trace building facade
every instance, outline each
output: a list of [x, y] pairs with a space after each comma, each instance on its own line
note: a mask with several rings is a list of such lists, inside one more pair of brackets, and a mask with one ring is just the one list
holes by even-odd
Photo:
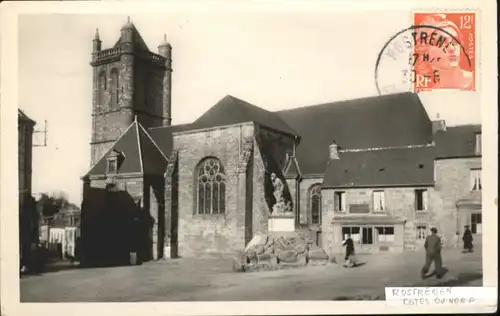
[[[131, 248], [144, 260], [173, 256], [229, 255], [244, 248], [254, 235], [268, 232], [268, 219], [276, 202], [270, 177], [274, 173], [284, 184], [284, 200], [294, 209], [296, 230], [329, 253], [340, 252], [342, 240], [350, 233], [361, 252], [399, 251], [420, 248], [431, 227], [437, 227], [447, 246], [456, 246], [464, 224], [475, 225], [474, 233], [480, 234], [481, 211], [480, 188], [480, 125], [448, 127], [443, 120], [431, 121], [417, 95], [405, 93], [323, 104], [276, 112], [271, 112], [229, 95], [225, 97], [191, 124], [171, 125], [171, 46], [165, 41], [158, 47], [158, 54], [150, 52], [133, 24], [129, 22], [122, 28], [120, 39], [113, 48], [103, 50], [96, 34], [93, 55], [94, 79], [92, 153], [90, 171], [83, 177], [82, 238], [87, 256], [100, 257], [98, 249], [122, 249], [115, 255], [124, 259]], [[158, 73], [156, 85], [143, 86], [144, 73]], [[117, 78], [101, 81], [100, 73], [112, 77]], [[137, 56], [144, 56], [148, 62], [135, 62]]]
[[32, 195], [32, 151], [34, 126], [37, 124], [22, 111], [18, 110], [18, 186], [19, 197], [20, 249], [21, 263], [29, 254], [30, 250], [38, 242], [38, 216], [34, 199]]

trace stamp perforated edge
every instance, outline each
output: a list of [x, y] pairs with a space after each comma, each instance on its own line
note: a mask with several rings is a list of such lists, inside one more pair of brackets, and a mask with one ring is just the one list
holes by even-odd
[[[455, 13], [457, 14], [462, 13], [466, 14], [474, 13], [476, 18], [475, 21], [475, 52], [476, 57], [474, 60], [475, 74], [474, 83], [475, 89], [466, 92], [477, 92], [481, 91], [483, 76], [480, 60], [482, 55], [481, 44], [482, 40], [481, 36], [482, 32], [482, 23], [480, 23], [482, 20], [482, 10], [478, 7], [458, 7], [454, 8], [438, 7], [430, 7], [420, 7], [410, 9], [409, 21], [410, 19], [409, 25], [413, 25], [414, 17], [414, 13], [446, 13], [444, 14]], [[440, 91], [446, 91], [445, 89]]]

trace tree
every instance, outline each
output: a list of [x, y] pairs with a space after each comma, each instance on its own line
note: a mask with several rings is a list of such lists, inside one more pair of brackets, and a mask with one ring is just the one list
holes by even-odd
[[57, 193], [54, 193], [49, 196], [48, 194], [42, 193], [37, 203], [37, 208], [40, 213], [44, 216], [50, 217], [56, 215], [60, 211], [71, 207], [78, 208], [77, 206], [69, 202], [65, 194], [61, 192]]

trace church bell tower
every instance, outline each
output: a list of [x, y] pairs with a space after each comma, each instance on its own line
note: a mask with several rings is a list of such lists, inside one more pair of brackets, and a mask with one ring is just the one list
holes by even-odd
[[92, 125], [91, 144], [91, 167], [95, 164], [108, 150], [133, 121], [136, 115], [140, 124], [146, 128], [161, 126], [169, 126], [171, 122], [171, 75], [172, 71], [171, 46], [167, 41], [165, 36], [158, 48], [158, 53], [151, 52], [129, 17], [121, 29], [120, 37], [113, 47], [103, 50], [98, 30], [97, 29], [93, 41], [92, 60], [90, 64], [93, 68]]

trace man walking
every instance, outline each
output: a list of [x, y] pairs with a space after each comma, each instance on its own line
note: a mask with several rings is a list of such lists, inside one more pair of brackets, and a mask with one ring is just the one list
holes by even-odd
[[424, 265], [421, 271], [421, 276], [423, 280], [426, 276], [426, 275], [429, 270], [430, 266], [434, 261], [434, 271], [437, 278], [440, 279], [443, 275], [442, 263], [441, 250], [441, 240], [439, 236], [437, 236], [437, 229], [433, 227], [431, 230], [431, 235], [427, 236], [425, 242], [424, 246], [426, 251], [426, 260]]

